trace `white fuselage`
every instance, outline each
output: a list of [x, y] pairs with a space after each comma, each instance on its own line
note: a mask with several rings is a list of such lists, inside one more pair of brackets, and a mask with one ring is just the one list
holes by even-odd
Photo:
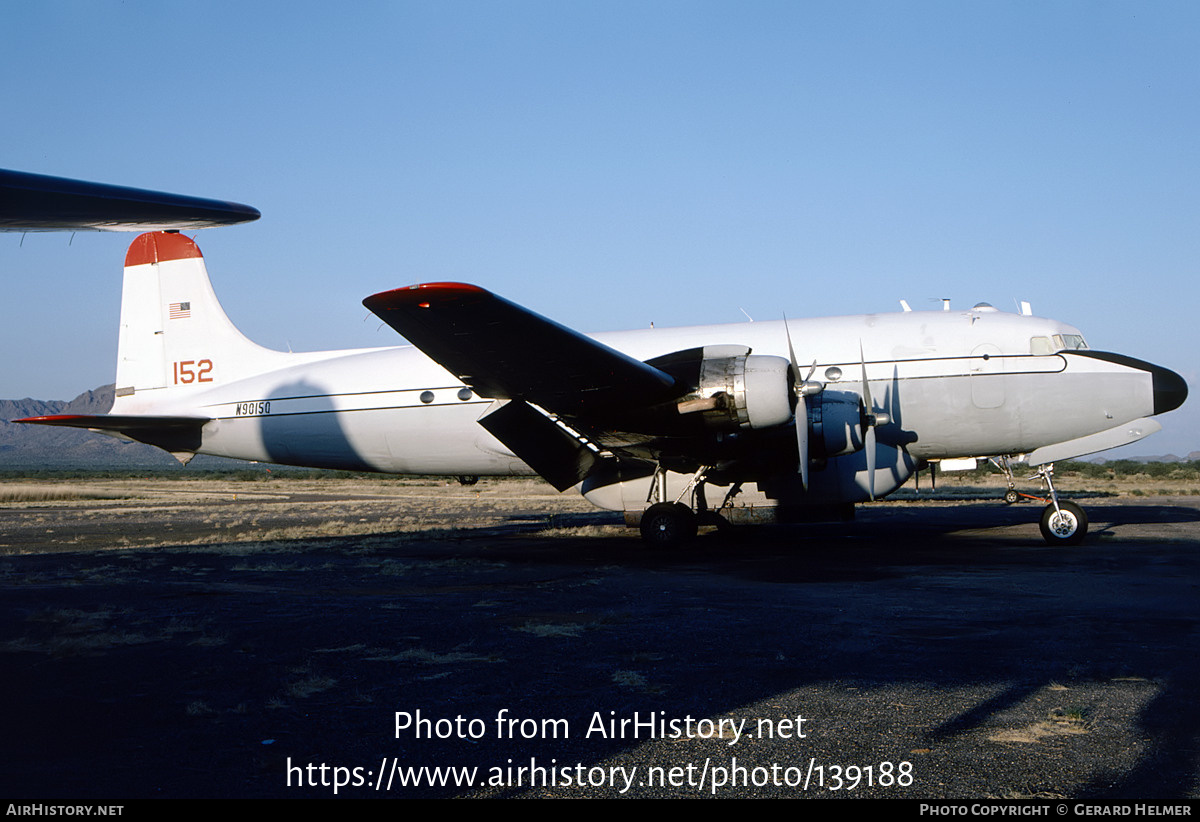
[[[985, 309], [965, 312], [913, 312], [787, 321], [798, 360], [830, 391], [860, 389], [863, 359], [876, 407], [889, 412], [895, 425], [906, 434], [905, 450], [917, 460], [1019, 453], [1101, 431], [1153, 413], [1150, 373], [1104, 361], [1050, 350], [1057, 339], [1080, 337], [1076, 329], [1055, 321]], [[169, 388], [143, 390], [119, 400], [114, 412], [145, 414], [194, 414], [213, 418], [204, 426], [201, 453], [278, 463], [403, 473], [496, 475], [530, 473], [528, 468], [476, 422], [494, 401], [479, 397], [414, 347], [294, 354], [275, 353], [277, 368], [245, 378], [181, 392]], [[594, 338], [641, 361], [692, 347], [732, 344], [749, 346], [755, 354], [788, 355], [783, 321], [602, 333]]]

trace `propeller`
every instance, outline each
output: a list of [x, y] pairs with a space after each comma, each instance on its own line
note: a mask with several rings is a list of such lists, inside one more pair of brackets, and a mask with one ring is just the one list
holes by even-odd
[[824, 386], [819, 383], [809, 383], [816, 367], [816, 360], [812, 364], [807, 375], [801, 380], [799, 365], [793, 347], [785, 315], [784, 322], [791, 371], [793, 376], [794, 390], [797, 399], [794, 414], [798, 451], [798, 469], [804, 490], [808, 490], [809, 448], [808, 438], [809, 430], [806, 396], [820, 393]]
[[875, 411], [870, 392], [862, 343], [860, 339], [860, 356], [862, 379], [862, 400], [863, 404], [862, 425], [867, 466], [870, 500], [875, 501], [876, 437], [875, 428], [880, 425], [886, 425], [892, 421], [887, 413]]

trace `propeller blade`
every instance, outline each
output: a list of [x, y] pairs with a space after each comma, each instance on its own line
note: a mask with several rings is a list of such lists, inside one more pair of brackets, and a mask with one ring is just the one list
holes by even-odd
[[865, 438], [865, 446], [868, 476], [869, 493], [871, 501], [875, 501], [875, 475], [876, 457], [875, 442], [876, 438], [874, 426], [868, 426]]
[[865, 363], [865, 355], [863, 351], [862, 341], [860, 339], [860, 356], [862, 380], [862, 398], [865, 416], [863, 425], [864, 447], [867, 465], [869, 493], [871, 501], [875, 501], [875, 489], [876, 443], [874, 407], [870, 392]]
[[860, 339], [860, 356], [862, 375], [862, 396], [867, 415], [869, 415], [868, 420], [874, 413], [873, 403], [871, 398], [865, 363], [865, 356], [863, 352], [862, 343]]
[[799, 368], [793, 347], [790, 335], [790, 331], [785, 315], [784, 320], [785, 334], [788, 347], [789, 359], [796, 378], [799, 378]]
[[798, 450], [798, 465], [804, 491], [808, 491], [808, 470], [809, 466], [808, 445], [808, 419], [806, 401], [803, 393], [800, 392], [795, 410], [795, 420]]
[[804, 390], [805, 380], [801, 377], [800, 370], [794, 350], [786, 317], [784, 315], [784, 324], [789, 356], [790, 368], [792, 373], [797, 400], [794, 411], [794, 416], [798, 450], [798, 469], [804, 490], [808, 490], [808, 478], [809, 458], [808, 439], [809, 433], [807, 407]]

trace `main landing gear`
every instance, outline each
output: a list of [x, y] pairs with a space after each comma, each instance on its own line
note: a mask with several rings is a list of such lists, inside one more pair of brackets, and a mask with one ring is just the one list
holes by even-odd
[[640, 526], [641, 535], [647, 546], [653, 548], [673, 548], [688, 542], [696, 536], [698, 527], [698, 518], [692, 510], [681, 502], [659, 502], [652, 505], [643, 513]]
[[[1043, 510], [1040, 522], [1040, 531], [1046, 543], [1052, 545], [1075, 545], [1081, 543], [1088, 531], [1088, 519], [1082, 508], [1073, 502], [1058, 499], [1052, 480], [1053, 464], [1049, 463], [1039, 467], [1036, 476], [1044, 482], [1049, 493], [1049, 503]], [[1004, 496], [1004, 501], [1012, 505], [1022, 498], [1043, 499], [1016, 491], [1011, 462], [1007, 455], [991, 461], [1005, 473], [1009, 486]]]
[[[704, 492], [706, 475], [712, 466], [701, 466], [693, 475], [675, 501], [668, 501], [666, 494], [667, 471], [658, 465], [652, 480], [647, 500], [650, 504], [641, 516], [640, 533], [647, 547], [659, 549], [669, 549], [682, 546], [695, 538], [700, 524], [716, 524], [720, 527], [728, 524], [719, 514], [708, 508]], [[739, 491], [741, 484], [737, 482], [726, 496], [724, 505]], [[691, 500], [691, 506], [685, 500]]]

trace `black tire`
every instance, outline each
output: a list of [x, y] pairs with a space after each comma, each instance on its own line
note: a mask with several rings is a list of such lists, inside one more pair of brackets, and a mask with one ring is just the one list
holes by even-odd
[[1010, 489], [1005, 493], [1003, 498], [1006, 503], [1010, 505], [1017, 503], [1020, 499], [1020, 495], [1014, 490]]
[[479, 477], [475, 475], [458, 475], [456, 478], [460, 485], [467, 486], [476, 485], [479, 481]]
[[678, 547], [692, 540], [697, 534], [697, 520], [695, 514], [687, 507], [679, 503], [655, 503], [643, 513], [640, 526], [641, 536], [648, 547], [660, 549], [669, 549]]
[[1088, 529], [1088, 519], [1083, 510], [1077, 505], [1068, 501], [1060, 501], [1058, 512], [1053, 504], [1047, 506], [1043, 511], [1040, 524], [1041, 534], [1048, 545], [1076, 545], [1083, 541]]

